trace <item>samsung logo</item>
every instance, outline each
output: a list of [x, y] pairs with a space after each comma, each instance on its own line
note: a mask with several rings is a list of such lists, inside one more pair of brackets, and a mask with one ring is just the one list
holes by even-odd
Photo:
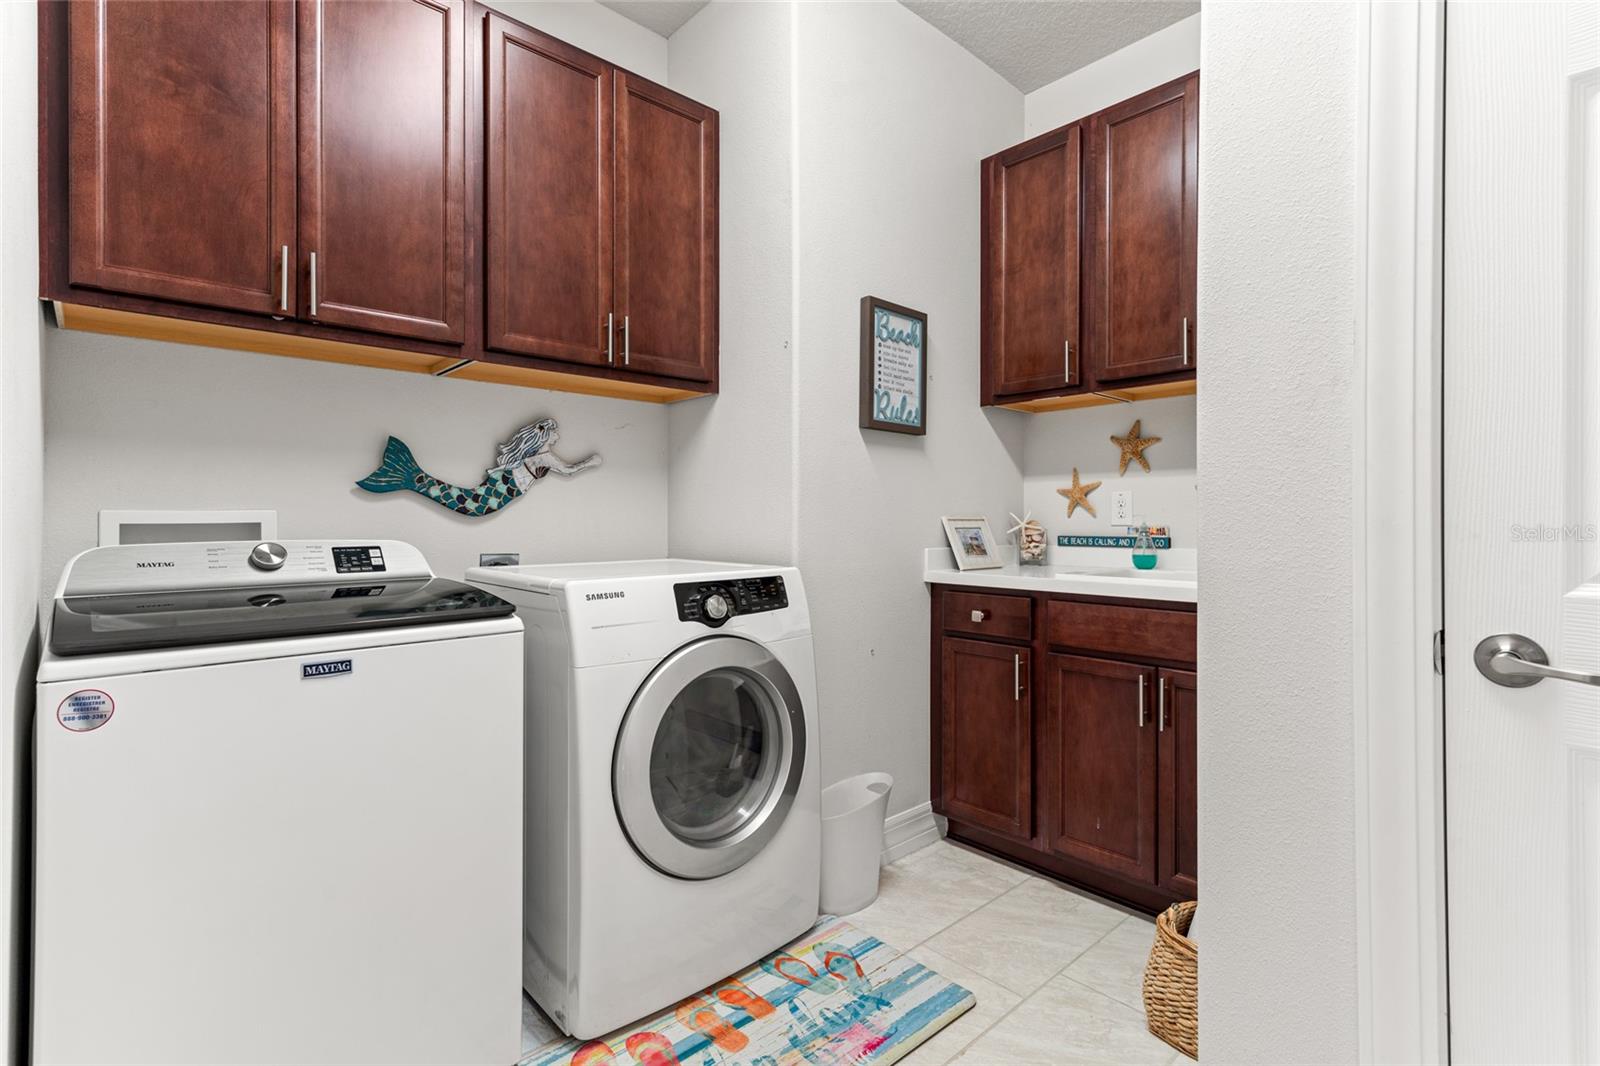
[[351, 659], [336, 660], [302, 664], [302, 679], [307, 679], [350, 674], [353, 670], [353, 663]]
[[587, 593], [585, 598], [589, 601], [616, 599], [624, 598], [626, 594], [624, 591], [610, 591], [606, 592]]
[[166, 568], [175, 567], [175, 561], [136, 561], [135, 565], [139, 568], [155, 568], [162, 567]]

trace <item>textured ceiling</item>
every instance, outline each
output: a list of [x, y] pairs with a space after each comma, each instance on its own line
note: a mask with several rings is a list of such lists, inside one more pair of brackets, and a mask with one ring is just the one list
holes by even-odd
[[709, 0], [600, 0], [600, 3], [664, 37], [668, 37], [685, 23], [706, 4]]
[[1022, 92], [1030, 92], [1200, 10], [1200, 0], [900, 0], [907, 7], [984, 62]]

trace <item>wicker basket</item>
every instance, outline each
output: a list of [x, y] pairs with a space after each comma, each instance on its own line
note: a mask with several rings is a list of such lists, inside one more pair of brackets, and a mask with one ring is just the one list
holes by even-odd
[[1156, 936], [1147, 963], [1143, 980], [1143, 998], [1149, 1031], [1173, 1047], [1192, 1058], [1198, 1058], [1198, 1004], [1197, 945], [1186, 936], [1197, 904], [1191, 901], [1174, 904], [1157, 917]]

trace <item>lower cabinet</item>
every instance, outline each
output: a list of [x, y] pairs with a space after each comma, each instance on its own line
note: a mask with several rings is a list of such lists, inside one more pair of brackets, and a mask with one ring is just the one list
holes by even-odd
[[948, 819], [951, 836], [1153, 912], [1171, 902], [1197, 898], [1196, 771], [1197, 678], [1193, 669], [1195, 611], [1187, 605], [1153, 602], [1148, 606], [1039, 593], [1028, 596], [971, 589], [949, 590], [933, 587], [932, 635], [934, 660], [933, 795], [935, 811]]
[[1053, 654], [1047, 658], [1047, 694], [1040, 759], [1048, 799], [1044, 843], [1053, 852], [1142, 881], [1156, 881], [1157, 738], [1152, 715], [1156, 671], [1147, 667], [1102, 659]]
[[1032, 725], [1031, 698], [1024, 681], [1030, 668], [1028, 649], [965, 639], [945, 640], [941, 661], [941, 713], [942, 765], [938, 775], [942, 783], [943, 807], [947, 815], [1024, 841], [1032, 836]]
[[1193, 899], [1197, 897], [1197, 752], [1196, 739], [1197, 675], [1189, 671], [1162, 669], [1157, 678], [1160, 721], [1160, 768], [1159, 881], [1166, 889], [1178, 898]]

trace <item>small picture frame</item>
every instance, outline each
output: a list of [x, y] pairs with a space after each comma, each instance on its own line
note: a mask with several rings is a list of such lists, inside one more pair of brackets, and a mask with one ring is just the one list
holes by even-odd
[[869, 295], [861, 299], [859, 424], [861, 428], [915, 435], [926, 435], [926, 399], [928, 324], [927, 314]]
[[950, 546], [959, 570], [1000, 568], [1003, 564], [998, 555], [995, 539], [985, 518], [980, 517], [946, 517], [942, 520]]

